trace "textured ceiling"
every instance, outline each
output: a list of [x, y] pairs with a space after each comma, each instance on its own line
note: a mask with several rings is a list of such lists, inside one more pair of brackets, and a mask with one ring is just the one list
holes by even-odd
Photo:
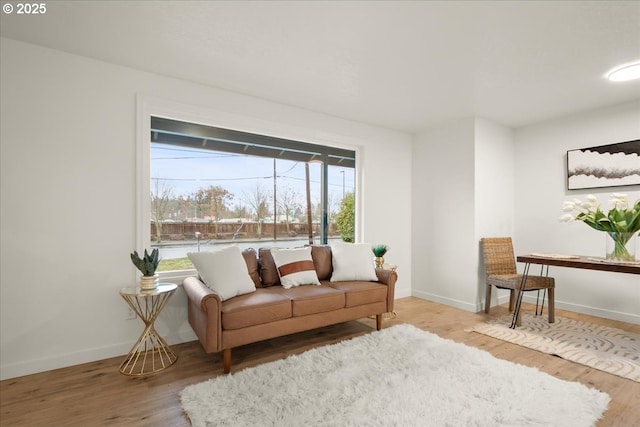
[[177, 78], [183, 79], [353, 120], [407, 132], [416, 132], [443, 121], [461, 117], [480, 116], [513, 128], [596, 108], [640, 99], [640, 81], [612, 84], [602, 77], [612, 66], [640, 59], [640, 1], [607, 2], [590, 1], [578, 2], [472, 2], [392, 1], [358, 2], [326, 1], [279, 2], [157, 1], [48, 1], [46, 14], [37, 17], [2, 13], [0, 31], [2, 36]]

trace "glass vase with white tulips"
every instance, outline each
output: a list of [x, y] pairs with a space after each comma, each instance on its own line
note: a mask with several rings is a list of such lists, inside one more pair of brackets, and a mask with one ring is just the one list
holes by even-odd
[[640, 229], [640, 198], [631, 206], [626, 194], [614, 193], [609, 202], [613, 207], [605, 214], [595, 195], [588, 195], [584, 201], [577, 199], [563, 202], [563, 211], [567, 212], [560, 219], [567, 222], [574, 221], [581, 221], [596, 230], [605, 232], [610, 236], [612, 244], [611, 250], [607, 250], [606, 258], [613, 261], [634, 262], [635, 258], [633, 248], [635, 244], [634, 236]]

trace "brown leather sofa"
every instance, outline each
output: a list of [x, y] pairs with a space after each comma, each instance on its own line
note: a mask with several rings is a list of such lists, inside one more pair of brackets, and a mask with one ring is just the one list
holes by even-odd
[[331, 282], [332, 258], [330, 245], [313, 245], [311, 253], [317, 275], [322, 285], [306, 285], [286, 289], [281, 286], [275, 263], [269, 249], [261, 248], [258, 253], [253, 249], [242, 251], [249, 273], [256, 285], [256, 291], [221, 301], [220, 297], [195, 276], [184, 279], [183, 286], [188, 298], [188, 320], [206, 352], [211, 353], [223, 351], [223, 366], [225, 374], [231, 370], [231, 349], [242, 345], [338, 323], [375, 315], [377, 330], [382, 328], [382, 314], [393, 312], [395, 284], [397, 280], [397, 272], [376, 268], [377, 282], [353, 281]]

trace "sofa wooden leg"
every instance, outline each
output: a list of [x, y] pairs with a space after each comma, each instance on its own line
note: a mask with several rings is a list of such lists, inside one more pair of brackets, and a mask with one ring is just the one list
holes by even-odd
[[230, 348], [228, 349], [224, 349], [223, 352], [223, 372], [226, 374], [230, 373], [231, 367], [231, 350]]
[[383, 316], [382, 314], [378, 314], [377, 316], [376, 314], [376, 328], [377, 330], [381, 330], [382, 328], [382, 324]]

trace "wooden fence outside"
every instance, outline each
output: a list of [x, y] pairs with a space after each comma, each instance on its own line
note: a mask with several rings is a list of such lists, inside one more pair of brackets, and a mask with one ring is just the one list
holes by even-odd
[[[161, 241], [196, 240], [196, 232], [201, 233], [201, 239], [233, 239], [256, 238], [270, 236], [274, 235], [274, 223], [265, 223], [259, 224], [255, 222], [231, 223], [220, 222], [213, 222], [166, 222], [161, 224]], [[291, 237], [308, 235], [308, 228], [307, 224], [293, 224], [279, 223], [276, 226], [276, 235], [281, 237], [286, 236]], [[157, 241], [156, 223], [151, 221], [151, 240]], [[338, 235], [335, 224], [331, 224], [329, 228], [329, 236]], [[320, 228], [319, 223], [313, 223], [312, 230], [315, 235], [319, 234]]]

